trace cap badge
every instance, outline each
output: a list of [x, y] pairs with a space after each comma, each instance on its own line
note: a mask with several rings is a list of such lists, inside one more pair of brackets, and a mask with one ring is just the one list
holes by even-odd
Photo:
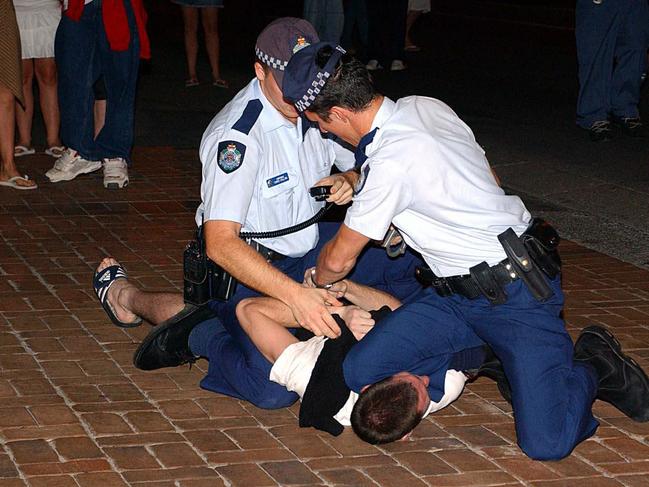
[[293, 54], [294, 54], [303, 48], [308, 46], [310, 45], [303, 36], [299, 36], [297, 39], [296, 43], [292, 50]]

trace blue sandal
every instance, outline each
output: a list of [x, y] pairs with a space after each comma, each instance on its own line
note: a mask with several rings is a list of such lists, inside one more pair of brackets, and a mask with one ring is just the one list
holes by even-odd
[[134, 322], [127, 323], [121, 321], [117, 318], [113, 309], [108, 299], [108, 293], [109, 289], [116, 280], [121, 279], [126, 279], [127, 275], [125, 270], [121, 265], [117, 264], [108, 267], [99, 272], [95, 272], [93, 278], [93, 289], [103, 308], [113, 323], [118, 326], [124, 328], [130, 328], [138, 326], [142, 323], [142, 319], [138, 317]]

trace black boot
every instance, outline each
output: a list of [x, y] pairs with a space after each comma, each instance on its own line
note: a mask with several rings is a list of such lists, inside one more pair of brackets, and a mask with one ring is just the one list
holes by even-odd
[[466, 371], [465, 373], [469, 378], [470, 382], [482, 376], [488, 377], [496, 382], [498, 389], [502, 396], [508, 403], [512, 404], [511, 388], [503, 369], [501, 361], [499, 360], [490, 347], [485, 346], [485, 357], [483, 362], [479, 369], [472, 371]]
[[649, 379], [640, 366], [632, 359], [623, 353], [619, 341], [606, 329], [599, 326], [591, 326], [583, 329], [575, 344], [575, 361], [588, 363], [595, 368], [598, 378], [598, 385], [597, 398], [609, 403], [616, 407], [626, 415], [636, 421], [643, 422], [649, 421]]
[[214, 313], [206, 306], [199, 308], [195, 308], [187, 312], [183, 312], [162, 325], [155, 327], [142, 342], [134, 354], [133, 363], [136, 368], [143, 370], [153, 370], [165, 367], [173, 367], [188, 363], [194, 363], [198, 358], [190, 350], [188, 341], [191, 331], [199, 324], [214, 317]]

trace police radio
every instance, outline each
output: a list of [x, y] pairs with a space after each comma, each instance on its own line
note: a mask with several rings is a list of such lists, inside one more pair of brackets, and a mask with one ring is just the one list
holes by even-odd
[[[183, 265], [184, 283], [183, 294], [185, 303], [201, 306], [211, 300], [226, 301], [232, 297], [236, 290], [238, 282], [231, 274], [207, 257], [205, 240], [203, 232], [203, 225], [197, 229], [196, 239], [188, 244], [183, 255]], [[276, 238], [300, 231], [318, 222], [333, 204], [327, 203], [316, 214], [307, 220], [293, 226], [278, 230], [265, 232], [241, 232], [239, 236], [249, 244], [255, 239]], [[310, 188], [309, 193], [317, 201], [325, 201], [330, 194], [331, 186], [317, 186]]]
[[202, 225], [197, 231], [196, 240], [189, 243], [184, 251], [183, 258], [184, 285], [183, 294], [185, 302], [199, 306], [213, 299], [221, 301], [226, 301], [236, 292], [237, 282], [230, 274], [207, 257]]

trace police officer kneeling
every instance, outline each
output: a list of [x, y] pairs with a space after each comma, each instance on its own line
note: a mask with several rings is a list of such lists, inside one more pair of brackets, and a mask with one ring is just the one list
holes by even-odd
[[[375, 92], [371, 79], [364, 67], [335, 44], [318, 43], [296, 53], [286, 68], [282, 92], [307, 118], [357, 147], [357, 159], [362, 162], [352, 205], [337, 235], [322, 248], [312, 280], [320, 287], [343, 278], [352, 269], [361, 251], [371, 239], [381, 239], [392, 223], [399, 230], [408, 245], [423, 255], [434, 281], [419, 299], [398, 309], [351, 351], [344, 362], [345, 379], [354, 390], [400, 371], [425, 366], [442, 354], [488, 343], [501, 360], [510, 383], [518, 444], [529, 457], [546, 460], [568, 456], [577, 444], [593, 434], [598, 425], [590, 410], [595, 397], [607, 401], [636, 421], [649, 421], [649, 379], [639, 366], [622, 352], [618, 341], [605, 328], [593, 326], [583, 330], [574, 348], [560, 315], [564, 301], [560, 284], [560, 265], [556, 251], [558, 237], [548, 225], [538, 221], [528, 230], [531, 216], [518, 196], [506, 195], [498, 185], [483, 151], [468, 128], [446, 104], [432, 98], [413, 96], [393, 101]], [[441, 384], [447, 364], [441, 364], [439, 376], [430, 376]]]

